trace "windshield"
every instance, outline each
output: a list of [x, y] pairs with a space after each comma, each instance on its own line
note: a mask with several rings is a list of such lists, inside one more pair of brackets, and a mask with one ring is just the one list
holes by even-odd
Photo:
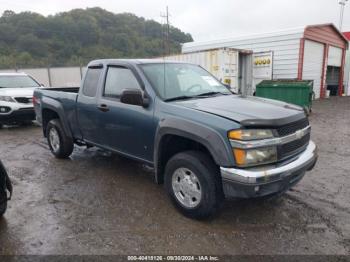
[[163, 64], [147, 64], [141, 65], [146, 76], [156, 90], [159, 96], [164, 100], [170, 100], [176, 98], [180, 98], [195, 97], [203, 95], [232, 94], [227, 87], [222, 84], [206, 71], [200, 67], [195, 65], [179, 63], [167, 63]]
[[30, 77], [25, 75], [17, 76], [11, 76], [8, 75], [4, 76], [0, 76], [0, 88], [15, 88], [34, 87], [39, 87], [40, 85], [34, 80]]

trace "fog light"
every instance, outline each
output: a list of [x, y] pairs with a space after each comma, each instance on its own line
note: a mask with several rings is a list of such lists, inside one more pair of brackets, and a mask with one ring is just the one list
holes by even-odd
[[260, 187], [259, 186], [255, 186], [254, 190], [256, 191], [254, 192], [258, 192], [260, 189]]
[[0, 113], [6, 113], [10, 112], [11, 109], [9, 107], [1, 106], [0, 107]]

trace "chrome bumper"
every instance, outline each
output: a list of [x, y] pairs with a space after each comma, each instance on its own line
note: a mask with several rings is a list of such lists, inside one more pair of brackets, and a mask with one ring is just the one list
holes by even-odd
[[310, 141], [308, 146], [304, 152], [300, 154], [297, 158], [290, 162], [281, 166], [268, 166], [261, 168], [238, 169], [236, 168], [226, 168], [220, 167], [222, 179], [227, 181], [247, 184], [251, 184], [266, 183], [284, 179], [296, 173], [300, 173], [312, 169], [317, 159], [317, 147], [314, 142]]

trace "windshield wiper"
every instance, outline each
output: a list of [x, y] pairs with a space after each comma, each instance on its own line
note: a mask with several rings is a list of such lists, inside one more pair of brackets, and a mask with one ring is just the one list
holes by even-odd
[[193, 96], [179, 96], [177, 97], [170, 98], [163, 100], [166, 102], [174, 101], [178, 100], [182, 100], [196, 98]]
[[229, 95], [229, 93], [217, 92], [206, 92], [208, 93], [203, 93], [198, 95], [192, 96], [180, 96], [166, 99], [163, 101], [167, 102], [179, 100], [183, 100], [197, 98], [205, 98], [210, 96], [219, 95], [217, 94], [225, 95]]
[[220, 94], [223, 95], [229, 95], [229, 93], [217, 92], [212, 91], [212, 92], [203, 93], [195, 96], [197, 97], [208, 96], [212, 96]]

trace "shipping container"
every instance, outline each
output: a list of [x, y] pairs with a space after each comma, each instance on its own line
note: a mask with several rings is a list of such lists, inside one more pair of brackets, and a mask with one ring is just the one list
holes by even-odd
[[222, 48], [218, 49], [205, 50], [198, 52], [191, 52], [184, 54], [180, 54], [163, 57], [161, 58], [170, 61], [177, 61], [186, 62], [199, 65], [208, 71], [223, 83], [229, 86], [233, 92], [237, 93], [252, 94], [252, 82], [253, 84], [252, 75], [253, 75], [252, 68], [253, 63], [252, 52], [247, 50], [241, 50], [229, 48]]

